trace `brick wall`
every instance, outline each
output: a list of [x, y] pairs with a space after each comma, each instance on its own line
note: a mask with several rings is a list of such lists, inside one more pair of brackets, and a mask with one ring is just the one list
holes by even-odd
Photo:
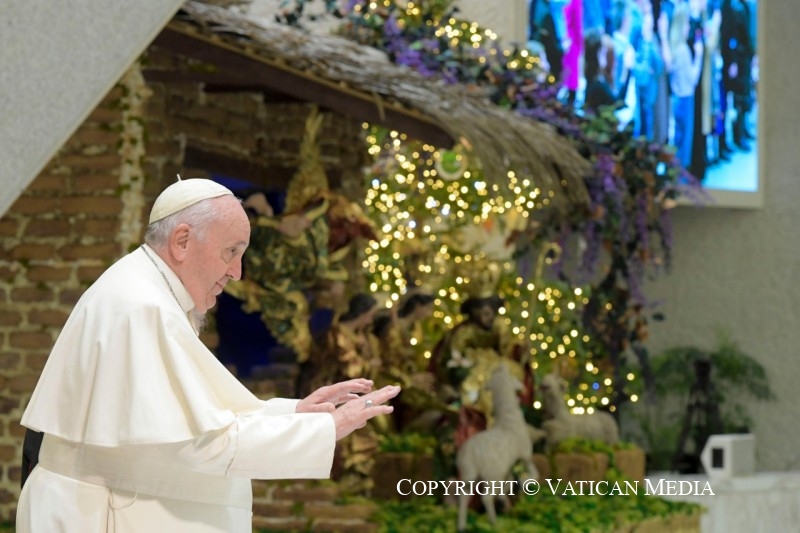
[[123, 208], [118, 188], [121, 159], [117, 153], [118, 131], [122, 114], [120, 103], [123, 95], [120, 88], [115, 88], [104, 100], [0, 220], [0, 392], [0, 521], [13, 519], [19, 485], [22, 430], [19, 420], [58, 333], [74, 304], [85, 289], [122, 251], [116, 237], [119, 230], [119, 215]]
[[[267, 104], [260, 94], [204, 94], [198, 85], [151, 85], [144, 115], [146, 155], [135, 163], [143, 169], [146, 182], [139, 190], [140, 202], [130, 202], [119, 149], [126, 91], [118, 86], [111, 92], [0, 220], [0, 521], [13, 520], [18, 494], [23, 429], [18, 422], [58, 334], [76, 300], [107, 266], [127, 252], [128, 244], [120, 235], [130, 233], [130, 228], [121, 225], [145, 220], [155, 196], [180, 173], [184, 178], [208, 175], [207, 168], [186, 168], [183, 164], [185, 146], [196, 145], [271, 168], [296, 166], [298, 149], [309, 107], [304, 104]], [[325, 164], [338, 169], [344, 179], [357, 180], [365, 154], [359, 124], [338, 116], [328, 115], [325, 119], [321, 145]], [[171, 64], [175, 60], [154, 49], [149, 55], [150, 64]], [[266, 383], [252, 385], [261, 393], [282, 389]], [[213, 349], [216, 339], [213, 330], [203, 338]]]
[[254, 529], [266, 531], [304, 531], [350, 533], [374, 533], [378, 529], [377, 525], [367, 521], [377, 508], [374, 504], [365, 501], [344, 503], [338, 500], [341, 496], [336, 487], [328, 482], [277, 482], [253, 481], [254, 500], [253, 507], [254, 518], [253, 523]]
[[[234, 158], [251, 162], [254, 166], [277, 171], [275, 176], [259, 176], [250, 171], [248, 176], [237, 177], [258, 179], [266, 186], [277, 183], [294, 171], [298, 162], [298, 152], [310, 106], [304, 103], [275, 102], [275, 96], [266, 97], [259, 93], [204, 93], [198, 84], [169, 84], [153, 83], [146, 123], [148, 141], [146, 175], [160, 177], [159, 188], [175, 180], [175, 173], [182, 170], [192, 176], [203, 176], [203, 168], [187, 168], [183, 163], [183, 149], [187, 146], [200, 147]], [[327, 112], [324, 117], [319, 143], [323, 165], [329, 172], [333, 186], [340, 182], [349, 184], [347, 192], [354, 193], [352, 183], [361, 183], [362, 167], [368, 159], [365, 144], [361, 137], [361, 123]], [[171, 70], [177, 67], [175, 58], [156, 48], [152, 48], [147, 55], [147, 68], [151, 70]]]

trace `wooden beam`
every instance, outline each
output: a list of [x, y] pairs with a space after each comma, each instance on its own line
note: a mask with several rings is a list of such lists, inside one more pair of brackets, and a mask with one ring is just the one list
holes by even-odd
[[[252, 183], [254, 187], [264, 190], [285, 190], [297, 169], [293, 167], [261, 164], [248, 159], [240, 158], [206, 149], [201, 147], [189, 145], [184, 150], [184, 167], [204, 170], [208, 172], [242, 180]], [[331, 187], [337, 187], [341, 180], [341, 168], [324, 168]]]
[[254, 92], [259, 92], [258, 84], [254, 84], [240, 75], [233, 75], [229, 72], [217, 70], [208, 72], [204, 71], [195, 71], [186, 69], [182, 70], [168, 70], [145, 68], [142, 71], [144, 77], [147, 82], [152, 82], [172, 84], [178, 84], [182, 83], [193, 84], [199, 83], [216, 85], [221, 86], [233, 86], [239, 88], [243, 91], [248, 88]]
[[[404, 107], [396, 103], [383, 100], [380, 96], [365, 93], [265, 57], [252, 57], [239, 50], [233, 45], [199, 35], [188, 34], [168, 26], [152, 43], [177, 54], [196, 59], [216, 67], [215, 72], [199, 72], [189, 75], [179, 81], [195, 80], [195, 82], [212, 83], [217, 86], [232, 84], [250, 92], [271, 91], [279, 92], [305, 101], [314, 103], [356, 120], [381, 125], [405, 133], [409, 136], [445, 148], [453, 147], [453, 140], [448, 133], [432, 120], [416, 111]], [[160, 76], [167, 81], [168, 75], [151, 72], [150, 76]], [[212, 73], [222, 83], [210, 82]]]
[[265, 103], [295, 103], [305, 101], [292, 95], [276, 91], [259, 84], [255, 84], [239, 75], [232, 75], [226, 72], [206, 72], [186, 70], [143, 69], [142, 72], [145, 79], [148, 83], [185, 84], [203, 84], [203, 91], [207, 93], [236, 93], [243, 92], [262, 93]]

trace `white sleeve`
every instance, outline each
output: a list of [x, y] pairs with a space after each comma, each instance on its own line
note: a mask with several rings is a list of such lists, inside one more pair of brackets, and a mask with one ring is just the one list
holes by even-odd
[[275, 398], [264, 401], [266, 413], [273, 415], [293, 414], [296, 410], [296, 407], [300, 400], [294, 399]]
[[293, 413], [295, 403], [291, 405], [290, 414], [272, 414], [282, 410], [286, 412], [290, 402], [266, 402], [263, 411], [237, 416], [236, 422], [226, 428], [206, 434], [183, 444], [178, 453], [179, 459], [193, 470], [209, 474], [256, 479], [322, 478], [330, 477], [335, 445], [335, 427], [332, 416], [328, 413]]

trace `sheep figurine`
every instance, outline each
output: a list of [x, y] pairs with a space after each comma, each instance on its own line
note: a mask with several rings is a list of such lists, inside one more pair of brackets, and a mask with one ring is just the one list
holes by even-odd
[[571, 414], [564, 398], [566, 383], [557, 373], [553, 372], [545, 376], [538, 387], [542, 393], [543, 406], [550, 419], [543, 422], [542, 427], [546, 434], [547, 447], [552, 450], [559, 442], [569, 438], [576, 437], [593, 440], [598, 440], [612, 446], [619, 442], [619, 429], [616, 421], [608, 412], [596, 411], [590, 414]]
[[[529, 478], [538, 478], [539, 474], [532, 460], [533, 443], [544, 434], [526, 423], [517, 398], [517, 393], [523, 390], [523, 383], [512, 375], [505, 364], [501, 363], [495, 368], [485, 387], [492, 393], [492, 411], [494, 423], [491, 427], [472, 436], [464, 442], [457, 452], [456, 461], [460, 477], [464, 482], [477, 481], [507, 481], [511, 479], [511, 470], [515, 463], [522, 460], [527, 470]], [[466, 527], [467, 509], [469, 496], [462, 493], [459, 497], [458, 522], [458, 530], [463, 531]], [[490, 523], [494, 524], [496, 520], [493, 491], [486, 491], [490, 493], [480, 496]], [[498, 495], [506, 507], [510, 503], [506, 495]]]

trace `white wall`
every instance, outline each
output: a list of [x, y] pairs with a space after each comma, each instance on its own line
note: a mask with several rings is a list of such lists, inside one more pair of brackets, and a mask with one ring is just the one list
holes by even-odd
[[[766, 368], [778, 400], [773, 403], [752, 406], [758, 450], [758, 467], [763, 470], [800, 469], [800, 339], [800, 102], [796, 95], [796, 87], [800, 86], [800, 68], [795, 58], [800, 46], [800, 33], [796, 31], [800, 15], [800, 3], [780, 0], [762, 0], [759, 7], [760, 39], [759, 151], [760, 167], [766, 188], [763, 208], [752, 210], [680, 207], [674, 214], [674, 259], [672, 272], [647, 287], [648, 296], [665, 301], [666, 322], [653, 324], [649, 345], [653, 354], [673, 345], [688, 344], [711, 348], [715, 345], [715, 329], [726, 328], [745, 351], [755, 356]], [[500, 20], [498, 3], [463, 0], [478, 21], [503, 35], [512, 33], [512, 29], [494, 28], [489, 22]]]
[[483, 26], [494, 31], [505, 44], [516, 43], [526, 43], [528, 39], [528, 0], [456, 0], [456, 4], [460, 10], [456, 17], [469, 21], [477, 21]]
[[98, 0], [71, 0], [65, 3], [42, 0], [2, 0], [0, 6], [0, 142], [0, 216], [4, 213], [110, 89], [180, 7], [182, 0], [140, 0], [133, 2]]

